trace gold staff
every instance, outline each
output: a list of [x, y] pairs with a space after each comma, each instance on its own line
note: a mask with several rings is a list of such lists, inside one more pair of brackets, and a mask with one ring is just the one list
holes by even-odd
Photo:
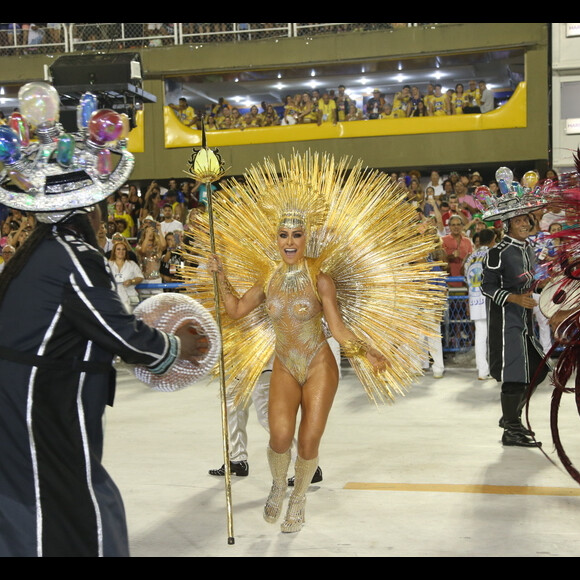
[[[211, 252], [216, 253], [213, 220], [213, 213], [211, 183], [218, 180], [224, 175], [225, 171], [221, 157], [217, 149], [207, 148], [205, 128], [202, 119], [202, 148], [194, 148], [189, 162], [191, 170], [185, 171], [198, 181], [205, 183], [206, 187], [210, 235]], [[228, 530], [228, 544], [234, 544], [231, 492], [231, 474], [229, 456], [229, 441], [227, 416], [223, 342], [219, 358], [222, 427], [225, 479], [225, 484]], [[215, 298], [215, 316], [220, 335], [222, 331], [219, 301], [219, 293], [217, 277], [217, 273], [213, 271], [213, 286]]]

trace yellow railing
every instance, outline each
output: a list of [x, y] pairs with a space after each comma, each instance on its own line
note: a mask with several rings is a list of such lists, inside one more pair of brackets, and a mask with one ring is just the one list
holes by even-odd
[[144, 134], [144, 110], [140, 110], [136, 112], [135, 119], [135, 127], [130, 131], [127, 144], [127, 149], [133, 153], [141, 153], [145, 151]]

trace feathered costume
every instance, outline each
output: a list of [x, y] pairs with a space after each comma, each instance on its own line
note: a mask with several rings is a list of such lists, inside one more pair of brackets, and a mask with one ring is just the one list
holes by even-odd
[[[446, 289], [441, 272], [434, 272], [435, 263], [426, 261], [438, 241], [436, 233], [420, 231], [416, 219], [416, 209], [405, 201], [405, 192], [384, 173], [364, 168], [359, 160], [350, 170], [346, 158], [336, 161], [331, 155], [306, 152], [279, 159], [279, 167], [270, 159], [250, 168], [241, 180], [228, 179], [212, 198], [215, 251], [222, 259], [233, 291], [240, 297], [259, 280], [263, 283], [267, 301], [241, 320], [231, 320], [224, 311], [221, 316], [225, 374], [228, 389], [234, 389], [237, 404], [245, 405], [264, 367], [277, 348], [275, 327], [268, 312], [268, 299], [281, 271], [289, 267], [281, 261], [276, 242], [279, 221], [295, 218], [306, 223], [307, 247], [305, 265], [296, 278], [297, 286], [308, 279], [315, 293], [318, 273], [323, 271], [334, 280], [339, 308], [346, 325], [361, 340], [379, 350], [390, 363], [385, 371], [376, 373], [364, 354], [359, 341], [343, 345], [343, 353], [349, 360], [372, 402], [392, 402], [396, 395], [403, 395], [421, 370], [424, 336], [440, 335], [440, 323], [446, 304]], [[208, 216], [203, 215], [194, 234], [186, 234], [184, 260], [198, 262], [198, 268], [184, 267], [182, 274], [195, 298], [210, 310], [215, 309], [215, 294], [207, 264], [211, 251]], [[278, 344], [277, 351], [291, 365], [291, 344]], [[284, 275], [284, 284], [292, 286], [292, 276]]]
[[[540, 295], [539, 307], [546, 317], [550, 318], [562, 311], [566, 315], [554, 331], [554, 344], [548, 356], [557, 348], [564, 347], [558, 358], [552, 376], [553, 390], [550, 415], [551, 433], [557, 453], [564, 467], [576, 482], [580, 484], [580, 473], [574, 466], [564, 449], [559, 432], [559, 410], [563, 393], [574, 393], [576, 407], [580, 415], [580, 374], [578, 370], [580, 358], [580, 177], [580, 148], [574, 156], [576, 172], [560, 175], [560, 182], [547, 190], [546, 197], [549, 203], [565, 212], [567, 218], [571, 216], [574, 222], [561, 231], [549, 235], [550, 238], [560, 237], [562, 241], [553, 260], [544, 275], [550, 279]], [[569, 381], [574, 374], [574, 387], [569, 386]]]

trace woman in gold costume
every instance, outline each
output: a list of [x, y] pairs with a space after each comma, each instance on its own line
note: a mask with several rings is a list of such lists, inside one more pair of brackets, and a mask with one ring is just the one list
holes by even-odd
[[[287, 489], [287, 475], [291, 460], [290, 450], [300, 412], [294, 486], [281, 528], [282, 532], [299, 532], [305, 520], [306, 492], [318, 464], [319, 447], [338, 386], [339, 373], [336, 360], [328, 344], [328, 330], [338, 342], [372, 400], [379, 398], [393, 399], [393, 392], [402, 393], [419, 369], [415, 368], [421, 333], [439, 334], [429, 315], [417, 319], [420, 312], [441, 314], [446, 294], [433, 281], [432, 265], [419, 260], [430, 252], [436, 240], [417, 232], [414, 213], [403, 201], [405, 193], [380, 172], [363, 170], [360, 163], [348, 171], [346, 158], [335, 164], [334, 158], [310, 153], [280, 160], [280, 170], [269, 160], [245, 173], [243, 183], [233, 179], [215, 193], [216, 252], [210, 252], [206, 226], [191, 241], [190, 250], [200, 255], [212, 277], [217, 279], [224, 316], [223, 340], [227, 374], [240, 404], [245, 404], [265, 363], [274, 354], [268, 412], [270, 436], [267, 455], [273, 481], [264, 509], [264, 518], [272, 524], [280, 518]], [[203, 280], [203, 267], [191, 272], [196, 298], [212, 307], [208, 276]]]
[[277, 246], [283, 261], [266, 285], [261, 279], [239, 299], [232, 293], [219, 258], [215, 254], [210, 261], [210, 270], [218, 272], [219, 285], [226, 312], [233, 320], [242, 318], [264, 302], [276, 335], [276, 354], [271, 375], [268, 412], [270, 437], [267, 455], [274, 482], [264, 509], [264, 518], [272, 524], [279, 518], [287, 484], [287, 474], [291, 458], [290, 449], [296, 428], [296, 422], [299, 409], [301, 414], [295, 470], [295, 483], [285, 520], [282, 525], [282, 532], [297, 532], [303, 524], [307, 488], [318, 465], [318, 449], [338, 385], [338, 367], [323, 330], [322, 317], [326, 320], [333, 337], [343, 346], [349, 343], [364, 351], [369, 361], [377, 371], [384, 369], [387, 361], [381, 353], [358, 339], [344, 324], [336, 300], [336, 290], [332, 278], [320, 271], [314, 281], [306, 257], [306, 233], [304, 219], [289, 212], [278, 225]]

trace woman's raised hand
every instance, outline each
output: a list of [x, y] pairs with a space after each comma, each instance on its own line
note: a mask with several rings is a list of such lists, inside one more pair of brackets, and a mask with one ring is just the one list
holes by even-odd
[[223, 265], [220, 258], [215, 254], [212, 254], [209, 259], [207, 267], [210, 272], [222, 272], [223, 270]]

